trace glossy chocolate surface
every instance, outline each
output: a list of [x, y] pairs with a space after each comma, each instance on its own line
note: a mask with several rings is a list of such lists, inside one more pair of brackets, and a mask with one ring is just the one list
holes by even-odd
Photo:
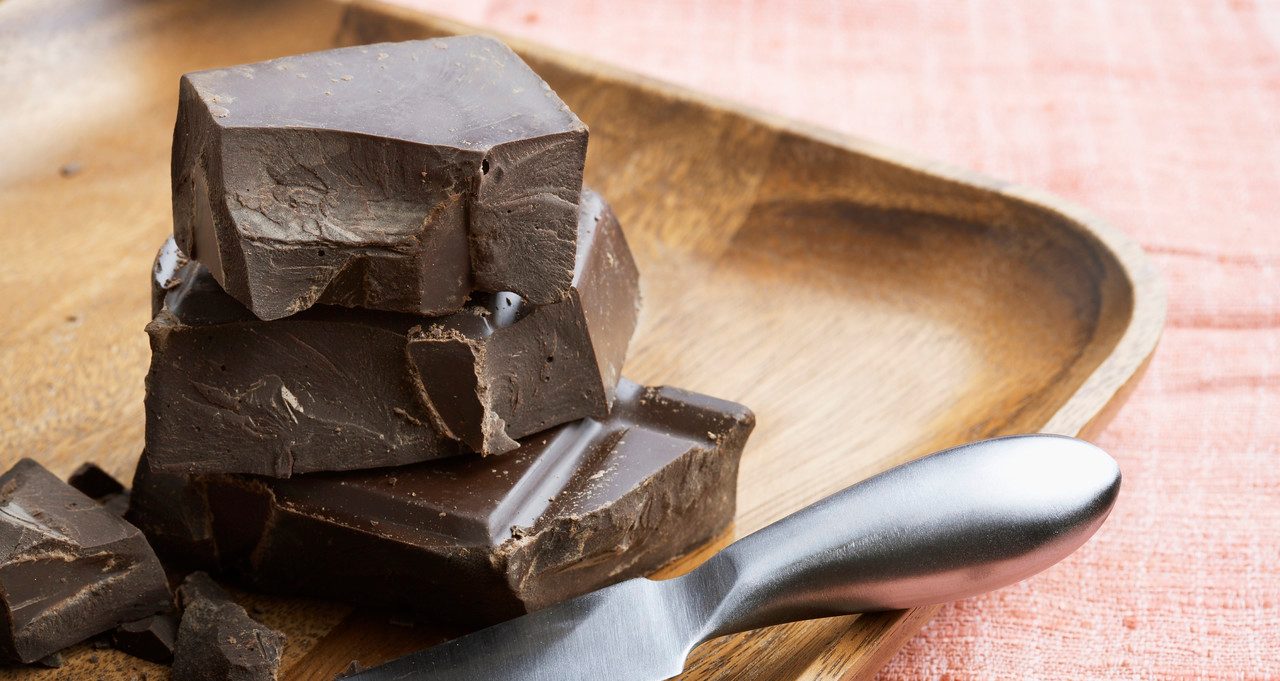
[[568, 288], [572, 276], [578, 202], [587, 141], [587, 128], [531, 69], [501, 42], [480, 35], [336, 49], [184, 75], [181, 83], [172, 162], [174, 233], [181, 250], [204, 263], [227, 291], [263, 319], [279, 319], [320, 303], [434, 315], [461, 310], [472, 291], [514, 291], [536, 304], [554, 303]]
[[[458, 458], [389, 469], [308, 475], [285, 480], [242, 476], [208, 475], [189, 478], [150, 471], [145, 454], [134, 484], [134, 517], [159, 546], [183, 559], [225, 571], [259, 589], [342, 599], [362, 604], [403, 608], [472, 624], [491, 622], [545, 606], [626, 578], [647, 573], [721, 532], [733, 516], [738, 461], [755, 419], [742, 405], [670, 388], [647, 388], [622, 380], [610, 417], [578, 421], [523, 439], [518, 450], [495, 459]], [[193, 525], [162, 511], [179, 505], [210, 521]]]
[[102, 505], [58, 479], [34, 461], [24, 458], [0, 478], [0, 601], [0, 658], [30, 663], [121, 624], [169, 609], [171, 600], [163, 569], [141, 532]]

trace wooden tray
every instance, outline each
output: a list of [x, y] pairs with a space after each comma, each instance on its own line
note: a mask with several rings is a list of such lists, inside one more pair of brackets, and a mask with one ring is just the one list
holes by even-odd
[[[588, 181], [612, 200], [642, 267], [646, 305], [626, 372], [640, 381], [674, 384], [741, 401], [755, 409], [760, 422], [743, 461], [735, 536], [741, 536], [861, 478], [929, 451], [982, 437], [1025, 431], [1092, 433], [1140, 372], [1156, 343], [1165, 315], [1162, 287], [1139, 248], [1096, 219], [1038, 192], [936, 166], [865, 142], [795, 124], [516, 39], [508, 40], [591, 126]], [[472, 27], [372, 3], [141, 2], [11, 0], [0, 6], [0, 130], [5, 134], [0, 176], [0, 293], [0, 464], [31, 455], [63, 475], [85, 460], [96, 460], [120, 476], [130, 476], [142, 441], [142, 380], [147, 364], [148, 271], [153, 252], [170, 228], [168, 163], [179, 73], [341, 45], [475, 31]], [[928, 609], [782, 626], [714, 641], [694, 651], [686, 679], [843, 679], [869, 676], [934, 613]], [[288, 632], [286, 679], [329, 679], [355, 657], [370, 664], [437, 640], [441, 632], [387, 625], [386, 618], [336, 605], [244, 595], [263, 620]], [[58, 671], [6, 670], [3, 677], [164, 679], [164, 668], [81, 645]], [[668, 576], [692, 568], [715, 546], [664, 571]], [[70, 162], [81, 169], [66, 178], [58, 170]]]

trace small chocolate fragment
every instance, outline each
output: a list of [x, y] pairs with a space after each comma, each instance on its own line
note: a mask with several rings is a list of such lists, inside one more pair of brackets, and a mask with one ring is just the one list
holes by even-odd
[[279, 632], [252, 620], [241, 606], [232, 602], [200, 598], [193, 601], [183, 612], [175, 646], [172, 673], [172, 681], [276, 681], [285, 637]]
[[152, 468], [159, 471], [248, 473], [284, 477], [297, 473], [358, 469], [412, 463], [463, 453], [456, 439], [485, 455], [512, 450], [515, 439], [585, 416], [606, 415], [639, 311], [638, 275], [617, 219], [598, 195], [584, 189], [574, 283], [565, 299], [535, 308], [512, 294], [480, 295], [462, 313], [433, 318], [319, 305], [286, 319], [263, 323], [223, 291], [199, 262], [188, 261], [168, 243], [158, 252], [153, 280], [154, 319], [148, 327], [153, 354], [148, 378], [146, 446]]
[[[154, 258], [151, 279], [151, 310], [153, 318], [162, 309], [168, 292], [181, 284], [178, 273], [186, 267], [189, 261], [188, 255], [179, 250], [174, 238], [168, 238], [164, 243]], [[215, 287], [220, 291], [220, 287]]]
[[166, 613], [123, 624], [117, 627], [113, 635], [113, 645], [116, 649], [138, 658], [162, 664], [168, 664], [172, 661], [178, 626], [178, 617]]
[[62, 667], [65, 661], [61, 652], [55, 652], [43, 658], [42, 658], [34, 663], [43, 667], [56, 669]]
[[228, 602], [232, 601], [230, 594], [207, 573], [202, 571], [196, 571], [187, 575], [176, 591], [177, 602], [180, 609], [184, 610], [198, 600], [206, 600], [220, 602]]
[[144, 536], [133, 526], [61, 480], [30, 459], [23, 459], [0, 478], [0, 573], [0, 659], [30, 663], [121, 624], [169, 609], [171, 599], [164, 571]]
[[443, 314], [460, 310], [472, 291], [514, 291], [538, 305], [557, 301], [569, 287], [573, 265], [576, 214], [587, 142], [587, 128], [531, 69], [502, 43], [481, 35], [342, 48], [234, 67], [186, 74], [181, 81], [172, 160], [174, 234], [181, 249], [206, 265], [228, 292], [264, 320], [278, 319], [304, 310], [317, 302], [419, 314]]
[[[670, 388], [647, 388], [622, 380], [609, 418], [580, 420], [524, 439], [520, 448], [497, 459], [461, 457], [390, 469], [306, 475], [284, 480], [249, 476], [203, 475], [190, 478], [149, 470], [146, 452], [134, 485], [135, 518], [150, 536], [163, 537], [166, 547], [220, 569], [263, 591], [335, 598], [362, 604], [412, 610], [473, 625], [501, 620], [651, 571], [719, 533], [733, 517], [738, 460], [755, 418], [741, 405]], [[191, 503], [188, 513], [209, 519], [183, 543], [192, 526], [161, 510]]]
[[79, 491], [103, 505], [114, 514], [120, 516], [124, 516], [129, 504], [128, 493], [124, 486], [108, 473], [93, 463], [89, 462], [81, 465], [68, 479], [68, 484]]
[[564, 300], [535, 308], [513, 294], [500, 294], [481, 315], [457, 314], [410, 330], [408, 353], [440, 431], [482, 454], [506, 453], [518, 446], [514, 440], [586, 416], [601, 418], [607, 416], [640, 309], [639, 275], [617, 219], [599, 195], [584, 189], [580, 206], [577, 257], [572, 285]]
[[111, 495], [123, 493], [125, 489], [123, 485], [108, 473], [93, 463], [84, 463], [71, 474], [68, 479], [68, 484], [92, 499], [98, 500]]

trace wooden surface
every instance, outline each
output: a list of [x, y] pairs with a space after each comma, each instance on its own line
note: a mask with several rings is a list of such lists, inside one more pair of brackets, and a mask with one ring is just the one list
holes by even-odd
[[[1136, 246], [1096, 220], [1037, 192], [941, 168], [863, 142], [802, 127], [519, 41], [510, 41], [592, 128], [587, 180], [614, 203], [641, 266], [646, 305], [626, 372], [638, 381], [674, 384], [741, 401], [755, 409], [760, 423], [743, 459], [735, 536], [740, 536], [862, 478], [928, 451], [991, 435], [1036, 430], [1072, 434], [1100, 426], [1144, 365], [1163, 326], [1164, 292]], [[380, 6], [288, 1], [271, 4], [182, 0], [159, 2], [11, 0], [0, 5], [0, 129], [5, 133], [0, 173], [0, 464], [31, 455], [61, 475], [88, 459], [127, 479], [142, 442], [142, 380], [147, 363], [148, 270], [153, 252], [170, 228], [168, 163], [179, 73], [339, 45], [440, 35], [471, 28]], [[930, 617], [931, 609], [781, 626], [713, 641], [694, 651], [683, 679], [841, 679], [868, 676]], [[286, 679], [329, 679], [353, 658], [371, 663], [440, 639], [442, 632], [391, 625], [384, 617], [336, 605], [244, 595], [261, 619], [288, 632]], [[164, 668], [81, 645], [60, 670], [2, 670], [2, 678], [165, 678]], [[663, 571], [664, 577], [690, 569], [717, 547], [711, 546]]]

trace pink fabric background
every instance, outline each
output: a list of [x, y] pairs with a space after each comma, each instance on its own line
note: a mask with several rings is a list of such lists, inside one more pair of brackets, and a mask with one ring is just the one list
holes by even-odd
[[1280, 678], [1280, 3], [1160, 1], [904, 2], [533, 2], [513, 0], [399, 0], [407, 4], [555, 45], [672, 81], [1027, 185], [1049, 189], [1102, 215], [1144, 246], [1168, 280], [1169, 314], [1167, 331], [1145, 380], [1100, 442], [1120, 459], [1127, 480], [1115, 513], [1098, 537], [1065, 563], [1017, 587], [949, 606], [884, 670], [887, 678], [1011, 679], [1146, 678]]

